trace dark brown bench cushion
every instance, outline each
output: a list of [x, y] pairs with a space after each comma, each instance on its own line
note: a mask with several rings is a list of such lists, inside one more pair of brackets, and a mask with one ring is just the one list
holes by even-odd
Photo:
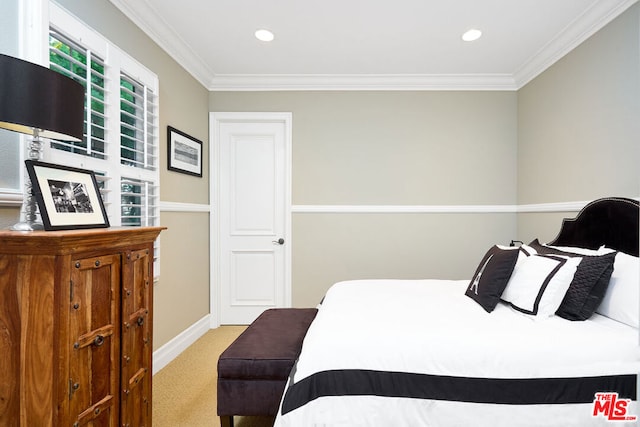
[[317, 313], [317, 309], [269, 309], [262, 313], [220, 356], [218, 363], [218, 415], [275, 415], [290, 372], [300, 353], [304, 336]]

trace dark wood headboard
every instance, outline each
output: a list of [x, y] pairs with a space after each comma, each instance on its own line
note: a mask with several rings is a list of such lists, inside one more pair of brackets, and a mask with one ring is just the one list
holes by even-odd
[[588, 204], [572, 219], [564, 219], [559, 234], [550, 244], [558, 246], [570, 246], [596, 249], [603, 245], [638, 257], [639, 251], [639, 202], [632, 199], [616, 197], [598, 199]]

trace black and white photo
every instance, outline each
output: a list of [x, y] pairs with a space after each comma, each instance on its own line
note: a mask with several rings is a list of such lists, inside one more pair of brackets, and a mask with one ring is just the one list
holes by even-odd
[[168, 147], [168, 169], [174, 171], [183, 173], [195, 176], [202, 177], [202, 142], [168, 125], [167, 143]]
[[109, 227], [109, 222], [94, 172], [90, 170], [69, 167], [36, 161], [29, 160], [25, 161], [29, 176], [45, 230], [55, 230], [89, 228], [102, 228]]
[[56, 211], [56, 212], [77, 213], [94, 213], [93, 208], [85, 184], [73, 182], [53, 180], [48, 180], [49, 187]]

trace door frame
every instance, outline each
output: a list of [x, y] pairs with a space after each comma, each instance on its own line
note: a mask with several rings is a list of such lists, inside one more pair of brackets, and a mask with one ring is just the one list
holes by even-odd
[[220, 216], [217, 208], [220, 204], [220, 123], [257, 123], [261, 122], [270, 123], [276, 122], [283, 123], [285, 128], [285, 213], [285, 231], [284, 260], [285, 264], [284, 285], [284, 299], [285, 307], [291, 307], [292, 235], [291, 218], [292, 208], [292, 112], [209, 112], [210, 139], [209, 160], [210, 169], [209, 182], [210, 226], [210, 307], [211, 328], [216, 328], [220, 326], [221, 295], [220, 258]]

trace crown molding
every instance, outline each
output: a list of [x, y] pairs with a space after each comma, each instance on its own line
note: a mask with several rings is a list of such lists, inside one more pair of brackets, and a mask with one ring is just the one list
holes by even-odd
[[396, 90], [407, 91], [430, 90], [485, 90], [512, 91], [517, 89], [512, 76], [503, 74], [448, 74], [436, 75], [409, 74], [387, 75], [365, 74], [339, 75], [333, 74], [321, 75], [317, 74], [293, 75], [217, 75], [212, 78], [208, 87], [210, 91], [285, 91], [362, 90]]
[[215, 74], [209, 67], [177, 33], [173, 31], [151, 5], [149, 0], [108, 0], [115, 6], [207, 89], [211, 91], [258, 91], [389, 90], [419, 91], [424, 90], [514, 91], [521, 88], [630, 7], [639, 0], [601, 0], [596, 2], [557, 36], [512, 74], [462, 74], [454, 75], [406, 74], [387, 75], [365, 74], [344, 75], [336, 74], [317, 75], [311, 74], [254, 75], [242, 74]]
[[135, 1], [125, 0], [108, 0], [156, 43], [161, 48], [179, 64], [201, 84], [207, 88], [211, 76], [215, 74], [206, 64], [181, 37], [179, 34], [174, 31], [149, 3], [147, 0], [139, 0]]
[[621, 14], [639, 0], [607, 0], [595, 2], [579, 17], [570, 24], [536, 54], [521, 66], [513, 75], [517, 88], [520, 89], [556, 62], [578, 46]]

